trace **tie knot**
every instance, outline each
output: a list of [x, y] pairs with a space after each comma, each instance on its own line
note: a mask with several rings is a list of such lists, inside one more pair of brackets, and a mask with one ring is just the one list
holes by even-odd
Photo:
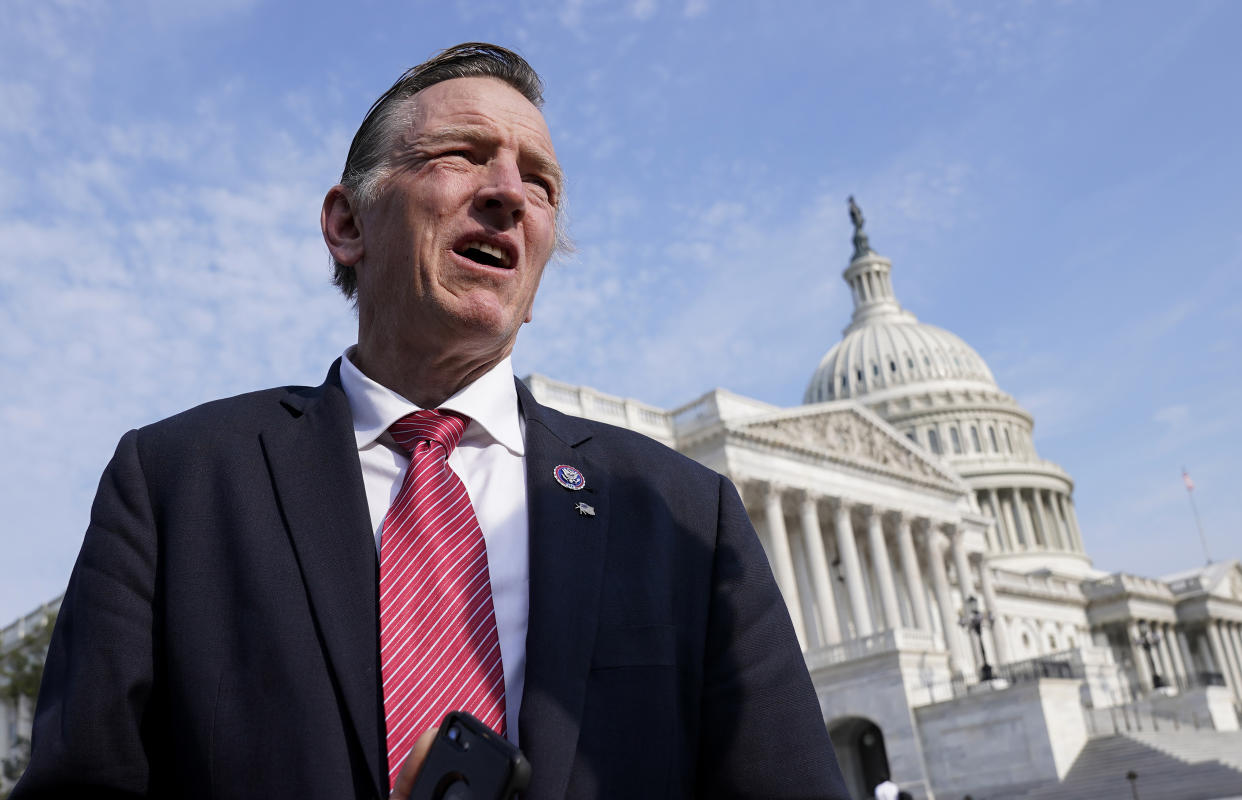
[[437, 443], [444, 448], [446, 456], [452, 452], [458, 444], [469, 422], [468, 418], [451, 411], [429, 410], [421, 410], [407, 415], [395, 422], [388, 430], [397, 444], [409, 453], [413, 451], [419, 441], [428, 440]]

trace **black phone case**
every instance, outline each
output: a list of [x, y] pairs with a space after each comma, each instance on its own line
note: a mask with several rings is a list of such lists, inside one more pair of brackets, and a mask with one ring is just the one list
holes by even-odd
[[509, 800], [528, 786], [530, 777], [530, 765], [519, 749], [465, 711], [452, 711], [444, 718], [410, 795], [411, 800]]

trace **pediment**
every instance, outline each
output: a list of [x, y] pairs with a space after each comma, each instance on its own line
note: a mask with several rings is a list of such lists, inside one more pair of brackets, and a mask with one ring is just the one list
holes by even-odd
[[1225, 570], [1216, 583], [1209, 591], [1214, 596], [1242, 602], [1242, 567], [1236, 561], [1231, 564], [1229, 569]]
[[797, 409], [726, 424], [727, 431], [735, 435], [789, 448], [868, 471], [957, 493], [968, 491], [967, 487], [951, 470], [903, 436], [872, 412], [849, 400], [830, 404], [820, 404], [810, 409]]

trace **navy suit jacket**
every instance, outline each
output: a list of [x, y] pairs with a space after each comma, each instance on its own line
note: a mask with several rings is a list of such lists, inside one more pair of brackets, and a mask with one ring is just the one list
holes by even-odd
[[[378, 566], [347, 399], [339, 383], [338, 362], [322, 386], [275, 389], [213, 402], [125, 435], [103, 477], [53, 636], [35, 718], [31, 764], [12, 797], [350, 798], [383, 798], [388, 791], [378, 649]], [[525, 688], [519, 723], [521, 745], [534, 769], [527, 799], [688, 797], [847, 798], [785, 606], [739, 497], [725, 478], [642, 436], [543, 408], [518, 384], [525, 421], [530, 525], [530, 595]], [[588, 488], [572, 493], [552, 479], [557, 464], [571, 464], [585, 474]], [[578, 513], [578, 501], [594, 506], [594, 517]]]

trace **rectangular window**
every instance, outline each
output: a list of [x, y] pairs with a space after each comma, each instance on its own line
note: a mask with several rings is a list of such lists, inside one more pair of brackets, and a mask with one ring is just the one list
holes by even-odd
[[937, 431], [934, 429], [929, 429], [928, 434], [928, 438], [929, 446], [932, 452], [939, 456], [942, 452]]

